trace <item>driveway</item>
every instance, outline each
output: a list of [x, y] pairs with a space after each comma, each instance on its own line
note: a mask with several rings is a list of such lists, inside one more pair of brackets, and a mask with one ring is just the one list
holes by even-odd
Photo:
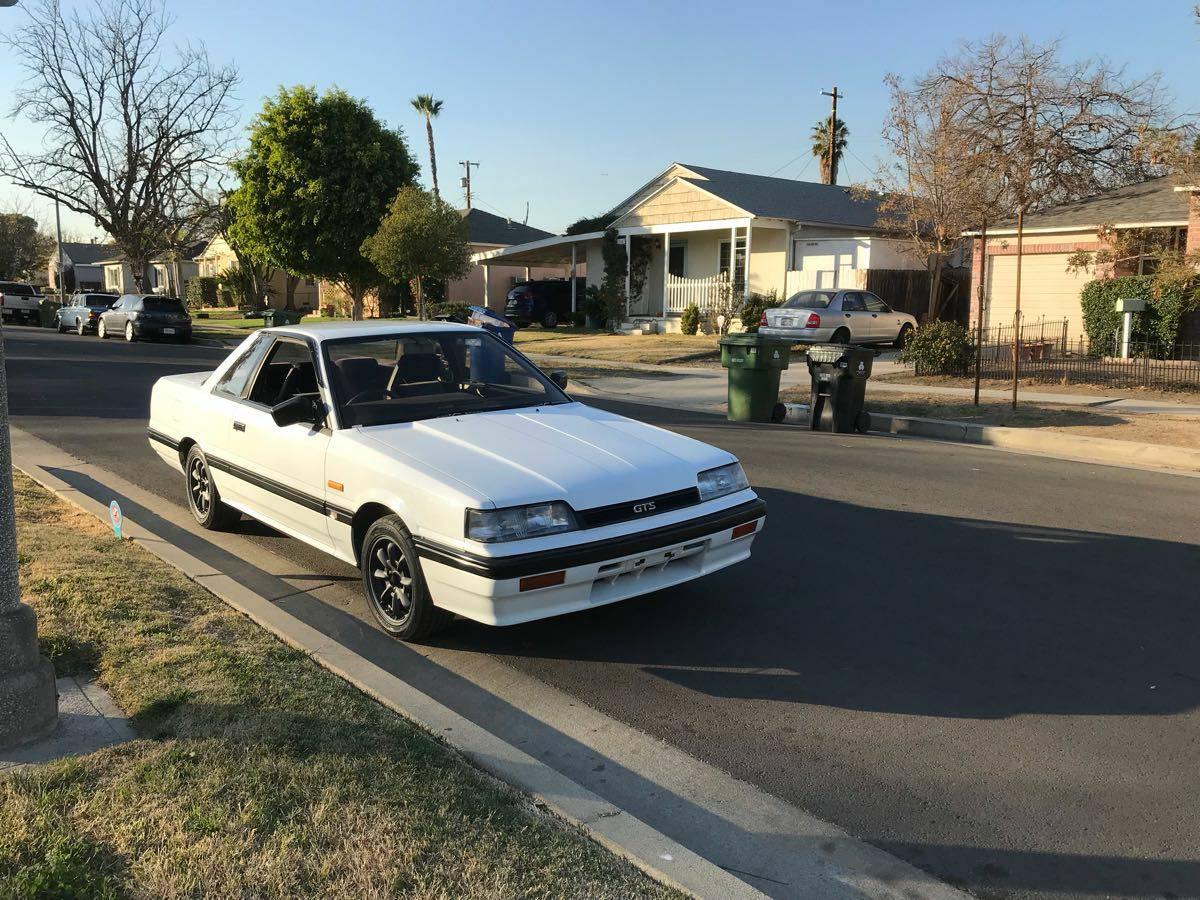
[[[733, 425], [713, 416], [641, 405], [598, 404], [725, 447], [738, 455], [771, 509], [752, 562], [654, 596], [554, 620], [498, 631], [462, 621], [440, 636], [430, 655], [484, 654], [843, 827], [853, 834], [987, 897], [1200, 897], [1200, 818], [1194, 809], [1200, 783], [1200, 574], [1200, 480], [913, 440], [816, 434], [788, 427]], [[6, 329], [13, 424], [179, 503], [178, 477], [156, 460], [143, 438], [150, 386], [157, 375], [213, 366], [222, 354], [196, 348], [114, 344], [24, 329]], [[247, 521], [242, 533], [336, 582], [327, 598], [326, 622], [349, 635], [365, 615], [351, 568]]]

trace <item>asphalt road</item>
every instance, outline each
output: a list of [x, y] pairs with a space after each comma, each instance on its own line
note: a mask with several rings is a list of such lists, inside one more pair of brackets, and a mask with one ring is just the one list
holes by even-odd
[[[654, 596], [503, 631], [461, 621], [438, 637], [441, 644], [493, 655], [613, 716], [782, 797], [915, 864], [986, 897], [1200, 897], [1200, 480], [915, 440], [821, 435], [787, 427], [732, 425], [713, 416], [597, 401], [602, 406], [718, 444], [737, 454], [770, 510], [751, 562]], [[179, 478], [154, 457], [144, 438], [150, 386], [159, 375], [212, 367], [223, 354], [201, 348], [119, 343], [12, 327], [5, 330], [11, 411], [16, 425], [182, 504]], [[353, 585], [355, 570], [247, 521], [241, 530], [298, 563]]]

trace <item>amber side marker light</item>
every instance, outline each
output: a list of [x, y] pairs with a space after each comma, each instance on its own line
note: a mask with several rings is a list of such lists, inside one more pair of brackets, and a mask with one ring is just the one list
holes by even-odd
[[755, 532], [757, 525], [757, 521], [742, 524], [736, 527], [732, 530], [731, 539], [737, 539], [746, 536]]
[[519, 586], [521, 592], [563, 584], [565, 580], [565, 570], [555, 572], [525, 577], [520, 579]]

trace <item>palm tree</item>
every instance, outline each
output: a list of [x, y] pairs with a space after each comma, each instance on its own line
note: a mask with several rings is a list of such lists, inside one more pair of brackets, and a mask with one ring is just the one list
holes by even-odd
[[436, 99], [430, 94], [416, 96], [411, 101], [413, 108], [423, 115], [425, 119], [429, 149], [432, 184], [432, 191], [435, 197], [440, 198], [432, 123], [432, 119], [440, 113], [444, 101]]
[[844, 154], [849, 133], [844, 121], [838, 117], [835, 125], [833, 145], [834, 149], [831, 168], [829, 147], [830, 143], [830, 121], [828, 117], [814, 124], [812, 131], [812, 155], [818, 157], [820, 162], [821, 180], [822, 184], [836, 184], [837, 168]]

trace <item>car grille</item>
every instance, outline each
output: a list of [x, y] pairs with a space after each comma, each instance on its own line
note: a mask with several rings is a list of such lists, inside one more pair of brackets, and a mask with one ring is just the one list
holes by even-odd
[[664, 512], [700, 503], [699, 489], [695, 487], [685, 489], [644, 498], [585, 510], [575, 510], [576, 518], [581, 527], [590, 528], [643, 518]]

